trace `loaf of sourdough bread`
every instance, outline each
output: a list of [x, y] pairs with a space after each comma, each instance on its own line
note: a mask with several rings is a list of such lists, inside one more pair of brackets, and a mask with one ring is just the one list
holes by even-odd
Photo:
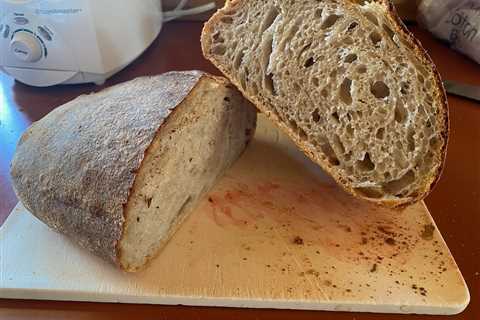
[[270, 1], [252, 0], [232, 0], [206, 23], [202, 35], [203, 54], [228, 77], [254, 104], [291, 137], [300, 148], [326, 171], [346, 190], [358, 197], [387, 207], [403, 207], [425, 198], [439, 178], [445, 158], [449, 125], [446, 95], [439, 75], [433, 63], [420, 44], [400, 21], [391, 3], [387, 0], [305, 0], [301, 1], [279, 0]]
[[256, 122], [256, 110], [226, 79], [194, 72], [171, 72], [159, 76], [139, 78], [94, 94], [82, 96], [56, 109], [28, 129], [19, 142], [11, 168], [14, 188], [19, 198], [30, 212], [53, 229], [68, 236], [83, 247], [127, 271], [140, 270], [163, 247], [181, 223], [195, 207], [201, 197], [239, 156], [245, 148], [254, 133]]

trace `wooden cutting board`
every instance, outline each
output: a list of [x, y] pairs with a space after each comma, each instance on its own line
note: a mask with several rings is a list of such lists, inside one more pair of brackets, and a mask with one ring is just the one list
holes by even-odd
[[9, 298], [215, 306], [382, 312], [395, 313], [451, 314], [461, 312], [469, 302], [469, 293], [463, 278], [425, 205], [421, 203], [400, 212], [378, 208], [354, 199], [345, 193], [329, 178], [296, 149], [289, 140], [260, 116], [257, 136], [243, 156], [210, 193], [147, 270], [137, 274], [125, 274], [73, 244], [65, 237], [50, 230], [28, 213], [21, 203], [16, 207], [0, 231], [0, 297]]

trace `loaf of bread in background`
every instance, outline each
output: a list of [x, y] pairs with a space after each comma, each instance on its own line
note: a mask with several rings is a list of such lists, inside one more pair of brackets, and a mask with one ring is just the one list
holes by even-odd
[[254, 104], [291, 137], [300, 149], [334, 178], [346, 190], [358, 197], [386, 207], [403, 207], [425, 198], [440, 177], [446, 151], [449, 124], [446, 95], [439, 75], [433, 63], [420, 44], [399, 20], [391, 3], [387, 0], [367, 1], [354, 0], [290, 1], [232, 0], [205, 24], [202, 36], [203, 54], [226, 75]]
[[82, 96], [56, 109], [26, 131], [19, 142], [11, 167], [11, 173], [16, 194], [28, 210], [51, 228], [68, 236], [85, 248], [128, 271], [140, 270], [163, 247], [180, 224], [196, 206], [202, 196], [240, 155], [254, 134], [256, 122], [256, 110], [226, 79], [194, 72], [171, 72], [160, 76], [139, 78], [94, 94]]

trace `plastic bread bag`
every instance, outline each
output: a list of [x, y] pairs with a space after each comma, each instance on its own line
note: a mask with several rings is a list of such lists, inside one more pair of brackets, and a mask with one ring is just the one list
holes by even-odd
[[465, 54], [470, 57], [478, 63], [480, 63], [480, 0], [422, 0], [418, 9], [418, 21], [426, 28], [437, 37], [448, 42], [452, 48]]

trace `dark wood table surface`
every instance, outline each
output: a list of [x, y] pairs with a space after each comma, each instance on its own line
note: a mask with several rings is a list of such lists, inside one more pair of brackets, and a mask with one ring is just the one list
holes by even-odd
[[[456, 260], [465, 278], [471, 292], [471, 303], [462, 314], [449, 317], [427, 316], [413, 316], [324, 312], [209, 308], [170, 306], [126, 305], [65, 302], [0, 300], [0, 319], [143, 319], [166, 319], [181, 318], [210, 319], [283, 319], [287, 318], [304, 319], [390, 319], [480, 319], [480, 103], [449, 95], [451, 127], [450, 143], [446, 166], [441, 181], [426, 201], [427, 205]], [[40, 119], [53, 109], [81, 94], [96, 91], [102, 88], [91, 85], [61, 86], [49, 88], [32, 88], [19, 83], [2, 73], [0, 77], [0, 226], [17, 203], [9, 176], [9, 164], [12, 158], [16, 143], [24, 130], [34, 121]], [[151, 75], [173, 70], [199, 69], [215, 73], [219, 72], [202, 57], [199, 42], [201, 23], [189, 22], [177, 22], [166, 25], [160, 36], [148, 50], [134, 63], [108, 81], [106, 87], [142, 75]], [[447, 48], [444, 44], [434, 39], [426, 32], [416, 27], [411, 27], [431, 55], [444, 79], [456, 80], [466, 83], [480, 85], [480, 66]]]

